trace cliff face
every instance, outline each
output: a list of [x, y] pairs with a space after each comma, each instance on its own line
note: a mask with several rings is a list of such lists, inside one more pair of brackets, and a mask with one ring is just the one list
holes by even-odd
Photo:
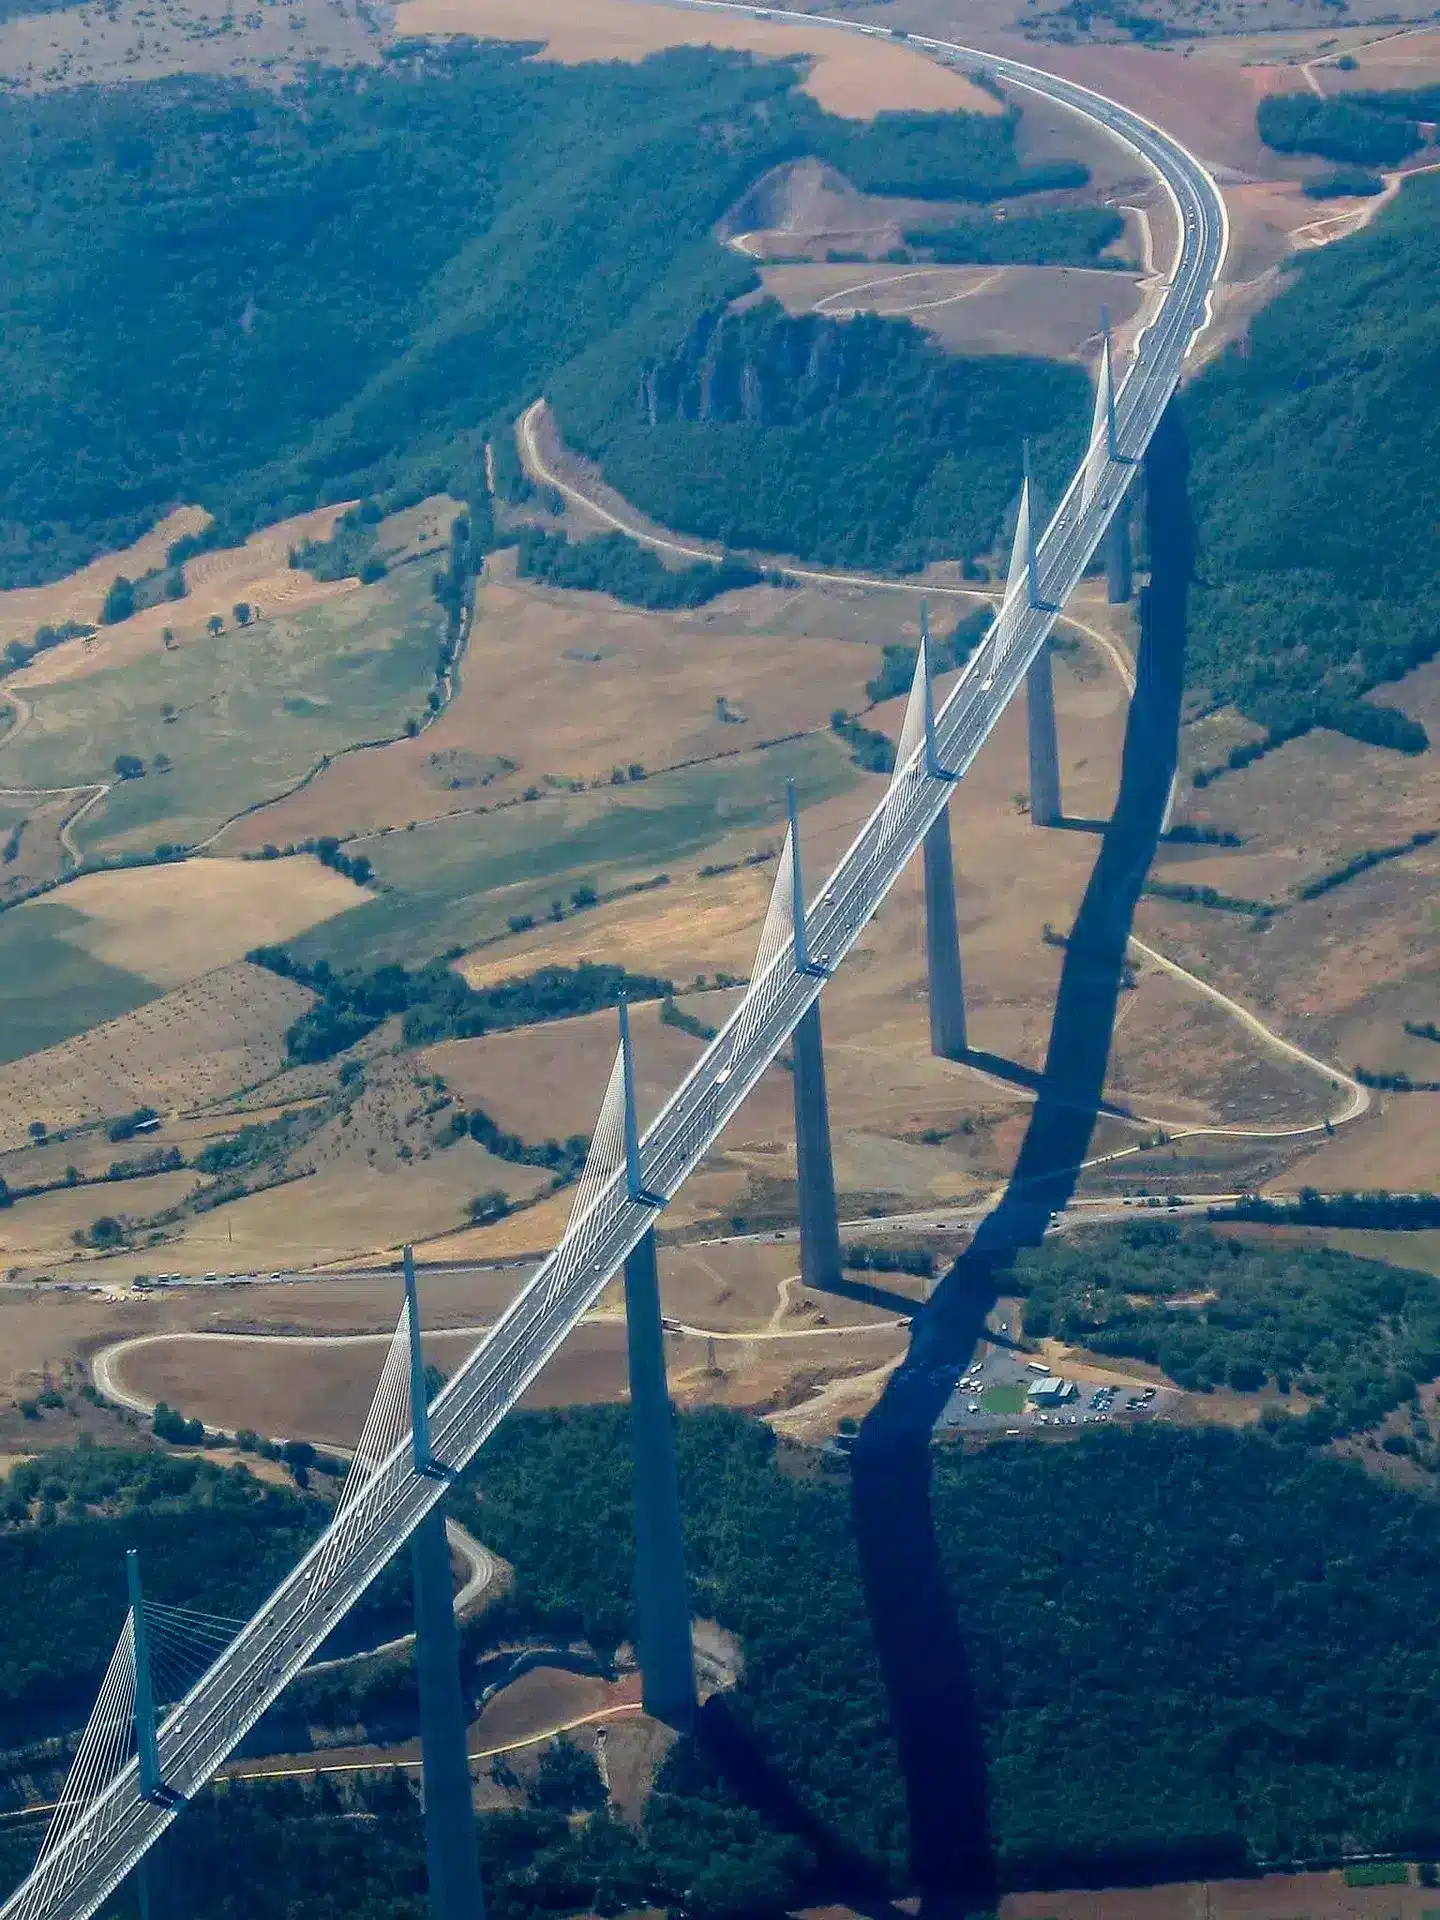
[[650, 428], [675, 419], [695, 423], [741, 423], [763, 426], [791, 425], [814, 419], [867, 382], [881, 379], [901, 349], [896, 325], [864, 315], [843, 323], [818, 316], [787, 317], [772, 303], [740, 312], [708, 313], [696, 322], [675, 352], [643, 369], [636, 405], [640, 420]]

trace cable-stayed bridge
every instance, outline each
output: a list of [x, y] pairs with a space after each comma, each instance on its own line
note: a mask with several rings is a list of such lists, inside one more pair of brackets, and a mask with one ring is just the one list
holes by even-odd
[[[371, 1414], [330, 1528], [242, 1627], [148, 1610], [133, 1583], [131, 1613], [36, 1867], [0, 1909], [0, 1920], [83, 1920], [101, 1904], [235, 1748], [406, 1541], [415, 1540], [422, 1719], [438, 1699], [449, 1718], [449, 1797], [469, 1813], [458, 1690], [447, 1707], [453, 1636], [440, 1506], [448, 1479], [469, 1462], [622, 1266], [626, 1264], [638, 1468], [643, 1420], [653, 1443], [641, 1471], [641, 1662], [688, 1659], [688, 1615], [680, 1654], [646, 1615], [646, 1602], [673, 1621], [677, 1573], [683, 1591], [654, 1276], [653, 1223], [793, 1035], [807, 1269], [835, 1231], [817, 1004], [824, 988], [917, 850], [926, 846], [933, 1021], [964, 1037], [959, 977], [951, 893], [947, 936], [943, 888], [954, 888], [948, 858], [933, 860], [950, 797], [1021, 684], [1031, 685], [1032, 812], [1042, 821], [1058, 811], [1051, 710], [1046, 752], [1047, 640], [1056, 618], [1096, 553], [1170, 398], [1217, 281], [1229, 237], [1222, 196], [1200, 161], [1147, 121], [1091, 91], [1013, 61], [912, 34], [910, 44], [1076, 110], [1129, 147], [1161, 178], [1179, 236], [1168, 287], [1127, 368], [1117, 381], [1106, 335], [1088, 451], [1042, 531], [1026, 476], [1005, 595], [994, 623], [937, 711], [924, 634], [890, 787], [818, 892], [807, 896], [794, 808], [749, 988], [733, 1014], [642, 1136], [637, 1125], [626, 1027], [564, 1238], [427, 1408], [412, 1283]], [[177, 1648], [207, 1664], [164, 1715], [154, 1708], [148, 1642], [170, 1648], [170, 1692], [184, 1679]], [[883, 31], [810, 15], [689, 0], [688, 4], [855, 32]], [[432, 1902], [448, 1868], [431, 1832]], [[646, 1666], [647, 1700], [668, 1686]], [[431, 1809], [430, 1753], [427, 1745], [427, 1827]], [[694, 1683], [671, 1676], [671, 1694]]]

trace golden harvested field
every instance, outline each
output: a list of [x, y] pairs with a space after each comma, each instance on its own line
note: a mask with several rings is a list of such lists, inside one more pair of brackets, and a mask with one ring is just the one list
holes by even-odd
[[[89, 638], [76, 638], [39, 655], [9, 683], [20, 691], [48, 686], [133, 663], [165, 649], [164, 631], [171, 629], [175, 645], [205, 644], [207, 620], [217, 614], [231, 627], [235, 603], [248, 602], [257, 617], [291, 613], [358, 588], [358, 579], [323, 583], [287, 565], [288, 548], [307, 539], [326, 540], [345, 507], [342, 502], [276, 523], [252, 535], [242, 547], [204, 553], [185, 563], [187, 598], [147, 608]], [[131, 555], [110, 556], [67, 580], [45, 588], [21, 589], [0, 595], [0, 627], [5, 619], [5, 603], [23, 600], [27, 609], [34, 596], [53, 596], [56, 606], [84, 605], [89, 611], [47, 614], [52, 623], [64, 617], [96, 622], [104, 595], [119, 571], [134, 576], [164, 561], [164, 545], [180, 536], [169, 528], [183, 517], [178, 513], [149, 536]], [[202, 515], [179, 531], [193, 531], [209, 517]], [[17, 637], [29, 638], [37, 621], [32, 621]]]
[[238, 960], [253, 947], [287, 940], [365, 899], [365, 891], [309, 854], [262, 862], [194, 858], [179, 864], [81, 875], [63, 891], [64, 906], [85, 917], [86, 924], [66, 935], [96, 959], [169, 988]]
[[[198, 506], [176, 509], [129, 548], [103, 556], [68, 577], [42, 586], [0, 590], [0, 647], [14, 639], [29, 641], [40, 624], [59, 625], [68, 620], [95, 625], [105, 597], [118, 573], [133, 578], [164, 564], [167, 548], [182, 537], [201, 531], [211, 516]], [[18, 21], [0, 29], [0, 50], [5, 32], [12, 32]]]
[[1098, 351], [1100, 306], [1108, 304], [1122, 348], [1142, 300], [1139, 279], [1116, 270], [1049, 267], [898, 267], [820, 264], [771, 266], [761, 270], [765, 288], [791, 313], [815, 312], [841, 317], [861, 311], [911, 318], [953, 351], [974, 355], [1023, 353], [1063, 359], [1089, 359]]
[[295, 794], [233, 825], [218, 843], [229, 849], [252, 849], [325, 832], [370, 833], [489, 804], [558, 782], [608, 785], [614, 766], [657, 768], [735, 752], [793, 732], [825, 728], [834, 705], [863, 706], [865, 681], [880, 665], [876, 653], [828, 635], [821, 608], [810, 632], [785, 631], [794, 592], [763, 587], [732, 594], [691, 613], [654, 613], [625, 608], [604, 595], [562, 592], [491, 577], [488, 567], [456, 698], [439, 721], [419, 737], [344, 757]]
[[898, 109], [999, 113], [1001, 104], [967, 79], [892, 39], [868, 41], [856, 36], [741, 18], [701, 17], [682, 9], [655, 5], [637, 9], [623, 0], [402, 0], [395, 17], [397, 35], [472, 34], [482, 38], [546, 41], [544, 57], [568, 64], [599, 60], [637, 61], [665, 47], [694, 44], [749, 51], [773, 57], [803, 56], [813, 63], [803, 86], [831, 113], [866, 120], [881, 111]]
[[313, 1000], [309, 991], [246, 962], [234, 962], [55, 1047], [0, 1067], [0, 1148], [23, 1144], [30, 1121], [41, 1118], [53, 1129], [124, 1113], [146, 1103], [163, 1111], [212, 1101], [276, 1072], [284, 1060], [283, 1032]]

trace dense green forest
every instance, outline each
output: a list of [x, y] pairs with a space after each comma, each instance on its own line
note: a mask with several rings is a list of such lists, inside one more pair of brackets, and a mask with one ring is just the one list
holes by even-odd
[[732, 547], [787, 552], [838, 565], [911, 570], [934, 558], [988, 551], [1017, 484], [1019, 441], [1030, 434], [1041, 482], [1057, 492], [1084, 446], [1089, 386], [1078, 367], [1001, 355], [971, 362], [947, 355], [908, 322], [861, 316], [845, 323], [814, 316], [788, 317], [774, 301], [733, 312], [714, 306], [645, 366], [638, 385], [630, 369], [595, 356], [578, 360], [553, 385], [557, 413], [568, 440], [603, 464], [609, 480], [654, 517]]
[[973, 219], [941, 226], [923, 226], [904, 230], [905, 242], [941, 264], [1030, 264], [1127, 267], [1132, 264], [1120, 258], [1101, 259], [1104, 250], [1124, 235], [1123, 216], [1109, 208], [1077, 208], [1030, 215], [1010, 214], [1005, 220]]
[[93, 1447], [49, 1455], [15, 1468], [0, 1486], [0, 1727], [10, 1739], [27, 1738], [81, 1721], [90, 1709], [125, 1615], [125, 1549], [138, 1548], [147, 1595], [154, 1600], [244, 1618], [310, 1544], [329, 1515], [323, 1501], [262, 1483], [240, 1467], [225, 1471], [194, 1458]]
[[313, 70], [302, 84], [277, 92], [196, 76], [0, 102], [0, 519], [0, 586], [46, 579], [134, 536], [174, 503], [195, 500], [220, 516], [213, 540], [324, 500], [366, 495], [386, 508], [442, 488], [473, 502], [484, 439], [578, 356], [628, 406], [647, 362], [681, 342], [697, 317], [756, 283], [754, 267], [716, 242], [714, 224], [765, 170], [809, 152], [843, 163], [861, 184], [993, 198], [1084, 176], [1065, 162], [1028, 170], [1016, 159], [1016, 116], [894, 115], [854, 124], [828, 116], [796, 88], [798, 65], [688, 48], [641, 62], [562, 66], [521, 57], [532, 49], [461, 40], [397, 44], [377, 71]]
[[517, 570], [521, 578], [532, 578], [567, 589], [607, 592], [621, 601], [651, 609], [695, 608], [738, 588], [759, 584], [765, 576], [754, 568], [731, 559], [718, 563], [700, 561], [678, 568], [666, 567], [654, 551], [618, 532], [571, 542], [564, 533], [549, 533], [537, 528], [520, 532]]
[[[1421, 1629], [1440, 1568], [1440, 1507], [1367, 1478], [1357, 1467], [1253, 1433], [1158, 1428], [1097, 1432], [1073, 1442], [938, 1453], [930, 1502], [968, 1656], [988, 1755], [990, 1820], [1003, 1883], [1056, 1886], [1240, 1868], [1248, 1861], [1372, 1849], [1436, 1849], [1440, 1656]], [[734, 1707], [766, 1760], [824, 1830], [904, 1882], [905, 1814], [880, 1669], [870, 1632], [843, 1482], [777, 1465], [769, 1432], [737, 1416], [711, 1411], [680, 1420], [679, 1455], [695, 1606], [740, 1634], [747, 1664]], [[611, 1408], [512, 1418], [467, 1476], [473, 1525], [517, 1567], [514, 1619], [610, 1642], [630, 1621], [627, 1413]]]
[[1262, 140], [1281, 153], [1306, 153], [1366, 167], [1396, 165], [1423, 144], [1417, 125], [1400, 112], [1384, 110], [1385, 95], [1344, 95], [1326, 98], [1308, 92], [1268, 95], [1260, 101], [1256, 119]]
[[1373, 1424], [1414, 1396], [1416, 1383], [1440, 1375], [1440, 1282], [1428, 1274], [1310, 1246], [1263, 1245], [1163, 1222], [1138, 1222], [1052, 1242], [1017, 1263], [1016, 1284], [1026, 1288], [1025, 1331], [1036, 1338], [1050, 1335], [1103, 1354], [1138, 1358], [1159, 1367], [1182, 1386], [1203, 1391], [1221, 1385], [1251, 1392], [1267, 1386], [1319, 1403], [1303, 1423], [1306, 1435], [1320, 1439]]
[[1283, 738], [1316, 723], [1411, 751], [1426, 744], [1422, 727], [1359, 697], [1434, 655], [1440, 643], [1440, 548], [1433, 536], [1433, 477], [1440, 464], [1440, 415], [1433, 372], [1440, 352], [1440, 176], [1414, 178], [1363, 234], [1297, 258], [1293, 283], [1252, 321], [1248, 351], [1229, 351], [1186, 390], [1186, 416], [1192, 439], [1192, 493], [1200, 542], [1190, 635], [1190, 675]]

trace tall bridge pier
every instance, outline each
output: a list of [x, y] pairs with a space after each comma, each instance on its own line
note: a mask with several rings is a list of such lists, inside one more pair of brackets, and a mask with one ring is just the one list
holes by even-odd
[[959, 944], [951, 836], [947, 806], [926, 834], [923, 843], [923, 859], [931, 1052], [943, 1058], [962, 1058], [968, 1046], [961, 956]]
[[[421, 1721], [422, 1785], [430, 1920], [485, 1920], [477, 1846], [465, 1710], [443, 1499], [431, 1508], [411, 1537], [416, 1638], [415, 1655]], [[434, 1479], [449, 1477], [432, 1452], [412, 1250], [407, 1246], [403, 1256], [409, 1327], [412, 1440], [415, 1472]]]
[[805, 1286], [824, 1290], [842, 1278], [837, 1206], [823, 1052], [820, 1006], [818, 1000], [811, 1005], [794, 1030], [793, 1045], [797, 1171], [802, 1281]]
[[690, 1614], [675, 1449], [673, 1409], [668, 1393], [655, 1235], [652, 1227], [626, 1259], [624, 1271], [628, 1358], [635, 1485], [636, 1595], [643, 1706], [648, 1714], [682, 1730], [693, 1722], [696, 1700]]
[[1040, 649], [1026, 674], [1026, 692], [1030, 817], [1033, 824], [1048, 827], [1057, 825], [1062, 818], [1058, 745], [1054, 701], [1052, 655], [1048, 640]]
[[1104, 547], [1108, 604], [1115, 605], [1128, 603], [1133, 595], [1133, 558], [1128, 494], [1117, 508], [1106, 532]]

